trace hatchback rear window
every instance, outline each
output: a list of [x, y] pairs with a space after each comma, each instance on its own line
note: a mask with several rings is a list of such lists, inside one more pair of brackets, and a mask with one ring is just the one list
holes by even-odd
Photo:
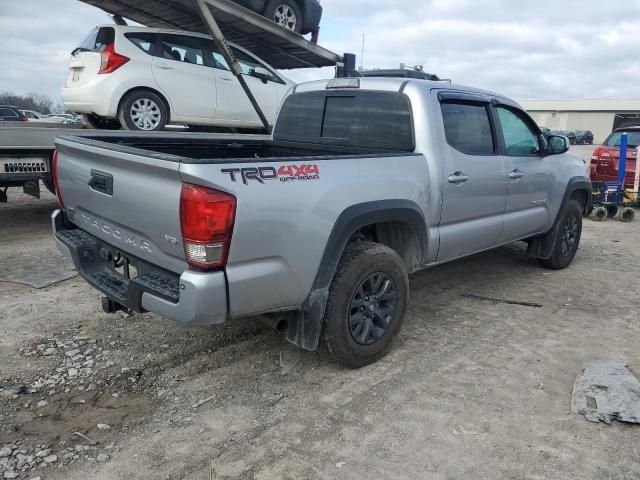
[[111, 27], [102, 27], [93, 29], [79, 46], [78, 49], [82, 51], [98, 52], [102, 52], [104, 48], [115, 41], [115, 30]]
[[[622, 133], [626, 133], [621, 131], [619, 131], [611, 134], [605, 142], [605, 146], [610, 147], [620, 147], [621, 143]], [[640, 132], [636, 131], [626, 132], [628, 136], [627, 143], [629, 148], [637, 148], [640, 144]]]

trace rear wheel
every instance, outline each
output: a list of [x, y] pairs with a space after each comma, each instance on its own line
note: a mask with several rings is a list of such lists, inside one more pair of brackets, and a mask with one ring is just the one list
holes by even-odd
[[619, 216], [619, 218], [622, 222], [627, 223], [633, 221], [635, 217], [635, 211], [633, 208], [629, 207], [625, 207], [620, 211]]
[[121, 125], [119, 120], [115, 119], [111, 119], [93, 114], [84, 114], [83, 116], [85, 124], [90, 128], [104, 130], [116, 130], [121, 129]]
[[330, 289], [322, 335], [322, 348], [330, 358], [350, 368], [357, 368], [371, 363], [385, 355], [390, 347], [393, 339], [400, 329], [408, 303], [409, 287], [407, 271], [403, 261], [395, 251], [384, 245], [371, 242], [359, 241], [348, 246], [341, 260]]
[[272, 0], [267, 5], [264, 12], [264, 16], [284, 27], [297, 33], [301, 33], [303, 21], [302, 13], [296, 2], [291, 0]]
[[583, 207], [575, 200], [570, 200], [563, 208], [560, 214], [558, 231], [550, 259], [541, 259], [540, 263], [544, 266], [551, 269], [558, 270], [568, 267], [572, 262], [577, 252], [581, 238], [582, 224], [582, 215]]
[[154, 93], [146, 90], [140, 90], [131, 92], [124, 97], [121, 104], [119, 117], [123, 127], [130, 130], [149, 131], [156, 131], [163, 130], [168, 122], [168, 109], [163, 99]]

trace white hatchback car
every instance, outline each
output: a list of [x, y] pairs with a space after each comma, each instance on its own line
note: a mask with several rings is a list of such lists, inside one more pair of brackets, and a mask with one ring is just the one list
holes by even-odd
[[[162, 129], [169, 123], [245, 128], [259, 128], [263, 125], [244, 92], [210, 37], [189, 32], [114, 25], [96, 27], [79, 47], [73, 51], [69, 64], [69, 75], [62, 92], [65, 108], [84, 115], [87, 123], [96, 128], [123, 128], [149, 131]], [[246, 81], [269, 121], [274, 122], [280, 106], [295, 84], [241, 47], [231, 46], [242, 67]]]

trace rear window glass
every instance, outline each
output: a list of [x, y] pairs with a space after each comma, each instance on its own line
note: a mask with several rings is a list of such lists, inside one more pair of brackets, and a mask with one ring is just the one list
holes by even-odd
[[[634, 131], [626, 132], [628, 135], [627, 143], [629, 148], [637, 148], [640, 144], [640, 132]], [[606, 146], [611, 147], [620, 147], [622, 135], [623, 132], [613, 132], [608, 138], [605, 143]]]
[[403, 94], [395, 92], [380, 92], [366, 91], [342, 92], [320, 91], [322, 92], [307, 92], [289, 96], [282, 107], [274, 133], [274, 140], [299, 141], [323, 144], [404, 151], [414, 151], [414, 141], [411, 108], [408, 98]]
[[139, 48], [148, 54], [153, 55], [154, 53], [155, 35], [150, 33], [141, 33], [137, 32], [135, 33], [126, 33], [125, 36], [126, 38]]
[[443, 102], [441, 106], [447, 143], [455, 149], [467, 154], [474, 155], [493, 154], [495, 150], [491, 126], [486, 105], [479, 103], [463, 103]]
[[104, 48], [115, 41], [115, 30], [110, 27], [102, 27], [93, 29], [79, 46], [82, 51], [102, 52]]

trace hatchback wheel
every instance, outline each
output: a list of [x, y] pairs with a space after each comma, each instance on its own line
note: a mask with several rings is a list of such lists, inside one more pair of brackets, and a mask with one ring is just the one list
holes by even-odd
[[130, 93], [123, 99], [120, 110], [120, 120], [123, 126], [129, 130], [152, 131], [156, 131], [163, 130], [168, 122], [168, 109], [163, 100], [157, 95], [152, 92], [146, 91], [135, 91]]
[[282, 26], [297, 33], [301, 33], [303, 20], [301, 11], [296, 3], [291, 0], [271, 0], [265, 9], [264, 16], [272, 20]]

